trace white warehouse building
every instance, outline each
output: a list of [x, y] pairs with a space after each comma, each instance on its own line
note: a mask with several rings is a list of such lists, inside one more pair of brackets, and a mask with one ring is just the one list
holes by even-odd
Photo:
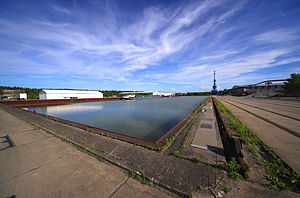
[[39, 94], [39, 99], [71, 99], [90, 98], [103, 98], [103, 93], [102, 93], [98, 91], [91, 91], [73, 90], [42, 90]]

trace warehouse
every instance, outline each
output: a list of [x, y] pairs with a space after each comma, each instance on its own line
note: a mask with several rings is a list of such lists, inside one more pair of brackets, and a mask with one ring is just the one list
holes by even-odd
[[284, 83], [281, 82], [286, 82], [286, 79], [282, 79], [284, 80], [271, 80], [260, 82], [255, 84], [245, 85], [237, 85], [233, 86], [233, 88], [228, 90], [228, 93], [229, 91], [231, 95], [236, 96], [243, 96], [250, 95], [253, 97], [266, 97], [279, 96], [284, 94]]
[[90, 98], [103, 98], [103, 93], [102, 93], [98, 91], [91, 91], [73, 90], [42, 90], [39, 94], [39, 99], [71, 99]]

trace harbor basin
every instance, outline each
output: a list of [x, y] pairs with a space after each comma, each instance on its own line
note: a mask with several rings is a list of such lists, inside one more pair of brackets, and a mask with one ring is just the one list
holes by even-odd
[[207, 96], [184, 96], [180, 97], [174, 97], [153, 99], [137, 100], [122, 100], [114, 101], [90, 102], [61, 105], [51, 106], [29, 107], [23, 108], [27, 110], [55, 117], [106, 130], [111, 131], [130, 136], [135, 137], [154, 142], [157, 140], [167, 132], [207, 98]]

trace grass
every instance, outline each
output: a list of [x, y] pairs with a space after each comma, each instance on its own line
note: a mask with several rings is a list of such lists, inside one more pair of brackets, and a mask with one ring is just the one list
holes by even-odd
[[[272, 182], [272, 187], [277, 187], [280, 189], [299, 191], [299, 187], [300, 181], [300, 175], [298, 174], [281, 160], [274, 151], [260, 140], [255, 132], [248, 128], [246, 124], [237, 119], [228, 108], [223, 105], [220, 101], [214, 98], [214, 100], [230, 123], [238, 134], [249, 150], [254, 156], [258, 161], [261, 166], [265, 169], [268, 175], [268, 180]], [[236, 166], [234, 162], [226, 164], [228, 170], [232, 172], [232, 176], [236, 177], [234, 172], [236, 172], [234, 167]], [[266, 153], [268, 157], [264, 158], [258, 155], [256, 150], [259, 149], [265, 153]]]

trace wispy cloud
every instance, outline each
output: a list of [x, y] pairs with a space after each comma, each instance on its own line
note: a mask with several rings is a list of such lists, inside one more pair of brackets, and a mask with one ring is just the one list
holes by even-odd
[[[217, 70], [218, 78], [220, 82], [230, 79], [236, 81], [249, 73], [268, 68], [299, 62], [299, 27], [280, 27], [264, 29], [252, 29], [257, 26], [258, 22], [251, 19], [251, 14], [246, 20], [241, 16], [248, 8], [247, 2], [237, 3], [233, 1], [226, 1], [207, 0], [192, 2], [188, 4], [178, 3], [170, 6], [156, 5], [146, 6], [136, 13], [129, 10], [125, 10], [109, 3], [102, 7], [98, 5], [78, 6], [76, 1], [70, 6], [52, 4], [45, 8], [37, 15], [25, 15], [21, 12], [13, 17], [5, 16], [0, 18], [0, 70], [0, 74], [60, 74], [67, 75], [71, 78], [80, 77], [80, 80], [91, 79], [124, 83], [130, 86], [136, 85], [141, 87], [145, 85], [154, 86], [161, 84], [168, 84], [170, 88], [182, 84], [185, 89], [189, 89], [193, 86], [207, 88], [211, 83], [213, 70]], [[259, 21], [261, 27], [267, 22]]]
[[277, 29], [265, 32], [254, 36], [253, 39], [254, 41], [261, 42], [279, 43], [284, 42], [288, 42], [293, 41], [299, 39], [299, 30], [297, 31], [293, 29], [283, 28], [279, 28], [281, 29]]

